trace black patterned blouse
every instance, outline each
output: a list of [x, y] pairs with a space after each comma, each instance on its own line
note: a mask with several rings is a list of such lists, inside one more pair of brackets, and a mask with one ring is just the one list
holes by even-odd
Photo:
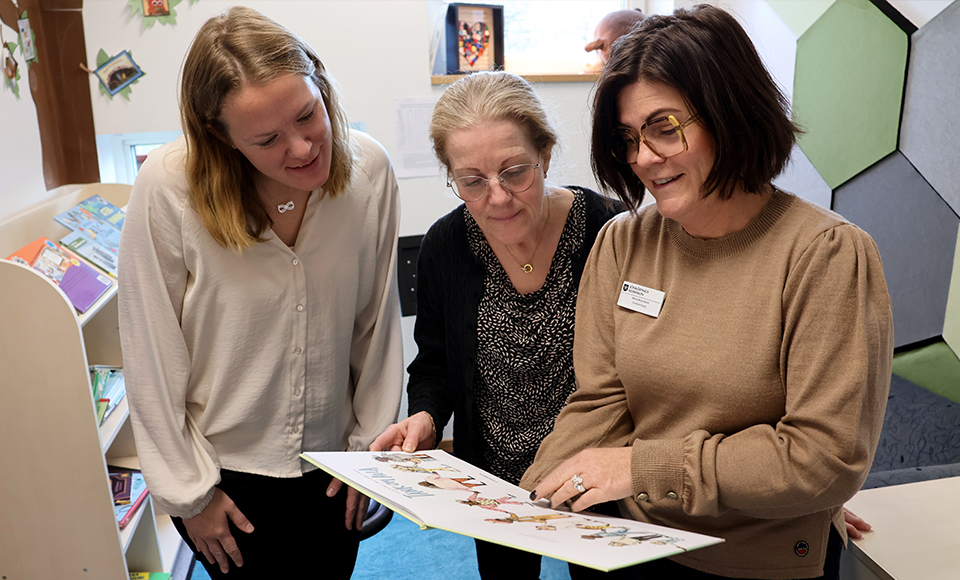
[[552, 429], [556, 417], [575, 388], [575, 380], [572, 357], [577, 289], [573, 269], [573, 255], [583, 243], [585, 231], [585, 204], [582, 192], [574, 190], [575, 197], [544, 284], [538, 291], [523, 295], [517, 292], [476, 222], [464, 207], [468, 238], [472, 251], [485, 265], [484, 291], [479, 306], [477, 328], [478, 335], [475, 392], [476, 415], [479, 419], [483, 468], [516, 485], [531, 464], [543, 439]]

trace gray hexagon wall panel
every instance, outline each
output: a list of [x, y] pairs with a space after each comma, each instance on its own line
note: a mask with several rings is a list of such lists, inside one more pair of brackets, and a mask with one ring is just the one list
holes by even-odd
[[900, 149], [913, 164], [956, 212], [960, 213], [960, 18], [960, 2], [955, 2], [913, 34], [907, 79], [900, 142]]
[[895, 152], [877, 164], [853, 178], [834, 192], [834, 210], [863, 229], [873, 237], [880, 251], [894, 312], [895, 346], [899, 347], [942, 335], [960, 219], [900, 152]]

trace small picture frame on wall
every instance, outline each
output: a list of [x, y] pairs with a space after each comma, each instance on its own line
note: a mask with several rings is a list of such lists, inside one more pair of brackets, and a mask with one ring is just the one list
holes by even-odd
[[144, 17], [149, 17], [168, 16], [170, 13], [170, 9], [168, 0], [142, 0]]
[[111, 96], [114, 95], [144, 74], [139, 66], [134, 62], [128, 51], [125, 50], [112, 58], [94, 71], [101, 83]]
[[447, 74], [464, 74], [476, 71], [491, 70], [502, 70], [504, 65], [504, 39], [503, 7], [499, 5], [451, 3], [448, 8], [446, 22], [446, 64]]

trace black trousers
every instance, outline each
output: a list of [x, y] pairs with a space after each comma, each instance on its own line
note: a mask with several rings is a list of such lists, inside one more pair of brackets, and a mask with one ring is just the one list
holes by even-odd
[[248, 535], [230, 523], [230, 529], [243, 557], [243, 566], [238, 568], [231, 561], [229, 573], [224, 575], [217, 564], [209, 564], [203, 554], [198, 552], [188, 536], [180, 518], [172, 518], [174, 525], [213, 579], [243, 580], [247, 579], [318, 577], [349, 580], [355, 564], [360, 538], [359, 531], [345, 528], [345, 511], [346, 485], [334, 498], [328, 498], [325, 491], [332, 477], [319, 469], [298, 478], [277, 478], [225, 470], [221, 470], [221, 482], [217, 485], [237, 506], [256, 529]]
[[523, 579], [536, 579], [540, 578], [542, 556], [537, 554], [495, 544], [480, 540], [475, 540], [479, 571], [481, 580]]

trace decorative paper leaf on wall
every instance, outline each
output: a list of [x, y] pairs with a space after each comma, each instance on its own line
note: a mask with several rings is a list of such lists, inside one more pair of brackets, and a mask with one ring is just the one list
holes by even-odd
[[[151, 28], [157, 22], [164, 25], [175, 25], [177, 13], [174, 9], [176, 5], [180, 4], [182, 0], [127, 0], [127, 4], [132, 16], [140, 15], [143, 20], [143, 29]], [[191, 5], [197, 0], [191, 0]]]
[[11, 91], [18, 100], [20, 99], [19, 86], [19, 81], [21, 77], [19, 66], [13, 56], [18, 44], [13, 42], [7, 42], [5, 47], [9, 53], [3, 57], [3, 66], [4, 72], [3, 76], [4, 86], [9, 87]]

